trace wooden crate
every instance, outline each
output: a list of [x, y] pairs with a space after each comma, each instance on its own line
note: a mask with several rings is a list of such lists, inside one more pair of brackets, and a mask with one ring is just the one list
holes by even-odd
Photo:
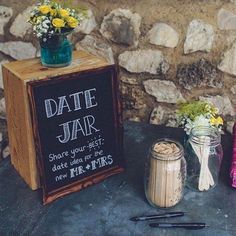
[[70, 66], [62, 68], [47, 68], [42, 66], [39, 59], [31, 59], [11, 62], [3, 65], [3, 75], [6, 104], [7, 117], [11, 159], [12, 164], [32, 190], [34, 190], [40, 187], [39, 178], [39, 172], [37, 166], [36, 160], [35, 141], [33, 132], [34, 124], [32, 124], [32, 120], [29, 102], [29, 96], [27, 92], [27, 83], [34, 81], [42, 80], [46, 78], [48, 79], [53, 77], [66, 75], [70, 74], [103, 67], [107, 66], [110, 64], [103, 59], [102, 59], [83, 51], [76, 51], [73, 55], [73, 61]]

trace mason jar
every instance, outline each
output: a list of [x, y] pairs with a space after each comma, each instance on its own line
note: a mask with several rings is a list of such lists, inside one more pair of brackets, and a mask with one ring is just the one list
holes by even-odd
[[187, 163], [187, 178], [186, 183], [187, 187], [193, 190], [198, 191], [207, 191], [213, 188], [217, 185], [219, 177], [219, 173], [223, 154], [221, 143], [221, 138], [220, 134], [216, 128], [210, 127], [204, 127], [199, 126], [192, 129], [190, 135], [189, 135], [185, 145], [185, 155]]
[[153, 206], [163, 208], [173, 207], [181, 200], [183, 196], [184, 186], [186, 174], [186, 163], [184, 157], [184, 151], [182, 145], [174, 140], [164, 138], [156, 141], [151, 147], [147, 156], [145, 166], [145, 171], [144, 184], [146, 197], [149, 203]]
[[64, 67], [70, 65], [72, 61], [72, 44], [68, 38], [68, 34], [72, 32], [73, 31], [68, 31], [70, 32], [62, 33], [56, 33], [50, 36], [46, 35], [39, 39], [40, 44], [41, 56], [41, 62], [43, 66], [50, 67]]

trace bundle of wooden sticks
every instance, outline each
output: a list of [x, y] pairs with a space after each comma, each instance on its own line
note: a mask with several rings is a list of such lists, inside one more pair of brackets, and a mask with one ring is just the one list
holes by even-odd
[[206, 136], [205, 136], [200, 137], [200, 138], [202, 145], [197, 144], [191, 141], [190, 142], [193, 149], [198, 159], [200, 166], [200, 171], [198, 185], [198, 190], [201, 191], [205, 191], [207, 190], [215, 184], [214, 180], [208, 166], [208, 162], [210, 153], [210, 137]]
[[163, 142], [156, 143], [153, 147], [153, 153], [154, 153], [150, 159], [150, 166], [149, 175], [146, 193], [149, 200], [152, 204], [161, 207], [170, 207], [176, 205], [180, 201], [182, 197], [183, 185], [183, 180], [181, 170], [181, 166], [180, 149], [175, 143], [162, 141]]

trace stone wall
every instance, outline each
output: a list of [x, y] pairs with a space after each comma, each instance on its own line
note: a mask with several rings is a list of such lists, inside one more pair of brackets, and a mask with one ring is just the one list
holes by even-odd
[[[115, 62], [120, 65], [120, 89], [122, 97], [124, 112], [124, 120], [131, 120], [176, 126], [175, 115], [176, 104], [178, 100], [201, 99], [209, 100], [218, 106], [230, 129], [235, 118], [236, 98], [236, 0], [230, 0], [138, 0], [90, 0], [78, 2], [89, 9], [89, 18], [85, 20], [72, 36], [72, 40], [76, 49], [83, 49], [100, 56], [105, 57], [108, 61]], [[27, 0], [23, 1], [11, 0], [1, 0], [0, 5], [0, 60], [1, 64], [8, 61], [34, 57], [39, 55], [39, 48], [36, 37], [32, 34], [31, 26], [26, 22], [29, 9], [38, 1]], [[5, 117], [3, 92], [0, 92], [0, 117], [3, 121]], [[0, 75], [0, 86], [3, 90], [2, 79]]]

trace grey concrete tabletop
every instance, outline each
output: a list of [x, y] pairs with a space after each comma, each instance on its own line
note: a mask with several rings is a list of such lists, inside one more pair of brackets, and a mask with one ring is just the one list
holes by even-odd
[[[209, 192], [195, 192], [185, 189], [184, 197], [180, 203], [169, 211], [187, 211], [186, 216], [171, 221], [174, 222], [204, 222], [211, 226], [200, 230], [170, 229], [164, 229], [150, 228], [147, 222], [133, 222], [129, 220], [133, 216], [149, 214], [156, 214], [166, 212], [149, 205], [145, 197], [143, 183], [144, 161], [150, 146], [157, 138], [166, 137], [173, 138], [182, 142], [184, 134], [182, 129], [165, 127], [132, 122], [126, 122], [124, 126], [124, 153], [126, 161], [126, 170], [124, 173], [111, 177], [100, 183], [78, 192], [73, 193], [55, 201], [49, 205], [43, 206], [42, 201], [42, 194], [40, 190], [36, 191], [32, 191], [19, 176], [10, 163], [10, 159], [0, 162], [0, 236], [40, 235], [83, 236], [106, 236], [153, 235], [170, 236], [187, 235], [193, 236], [197, 235], [202, 236], [236, 236], [236, 189], [230, 188], [229, 177], [229, 168], [231, 156], [232, 144], [232, 137], [229, 135], [223, 135], [222, 140], [224, 152], [224, 158], [221, 170], [220, 181], [218, 186]], [[170, 222], [170, 220], [165, 219], [160, 222]]]

